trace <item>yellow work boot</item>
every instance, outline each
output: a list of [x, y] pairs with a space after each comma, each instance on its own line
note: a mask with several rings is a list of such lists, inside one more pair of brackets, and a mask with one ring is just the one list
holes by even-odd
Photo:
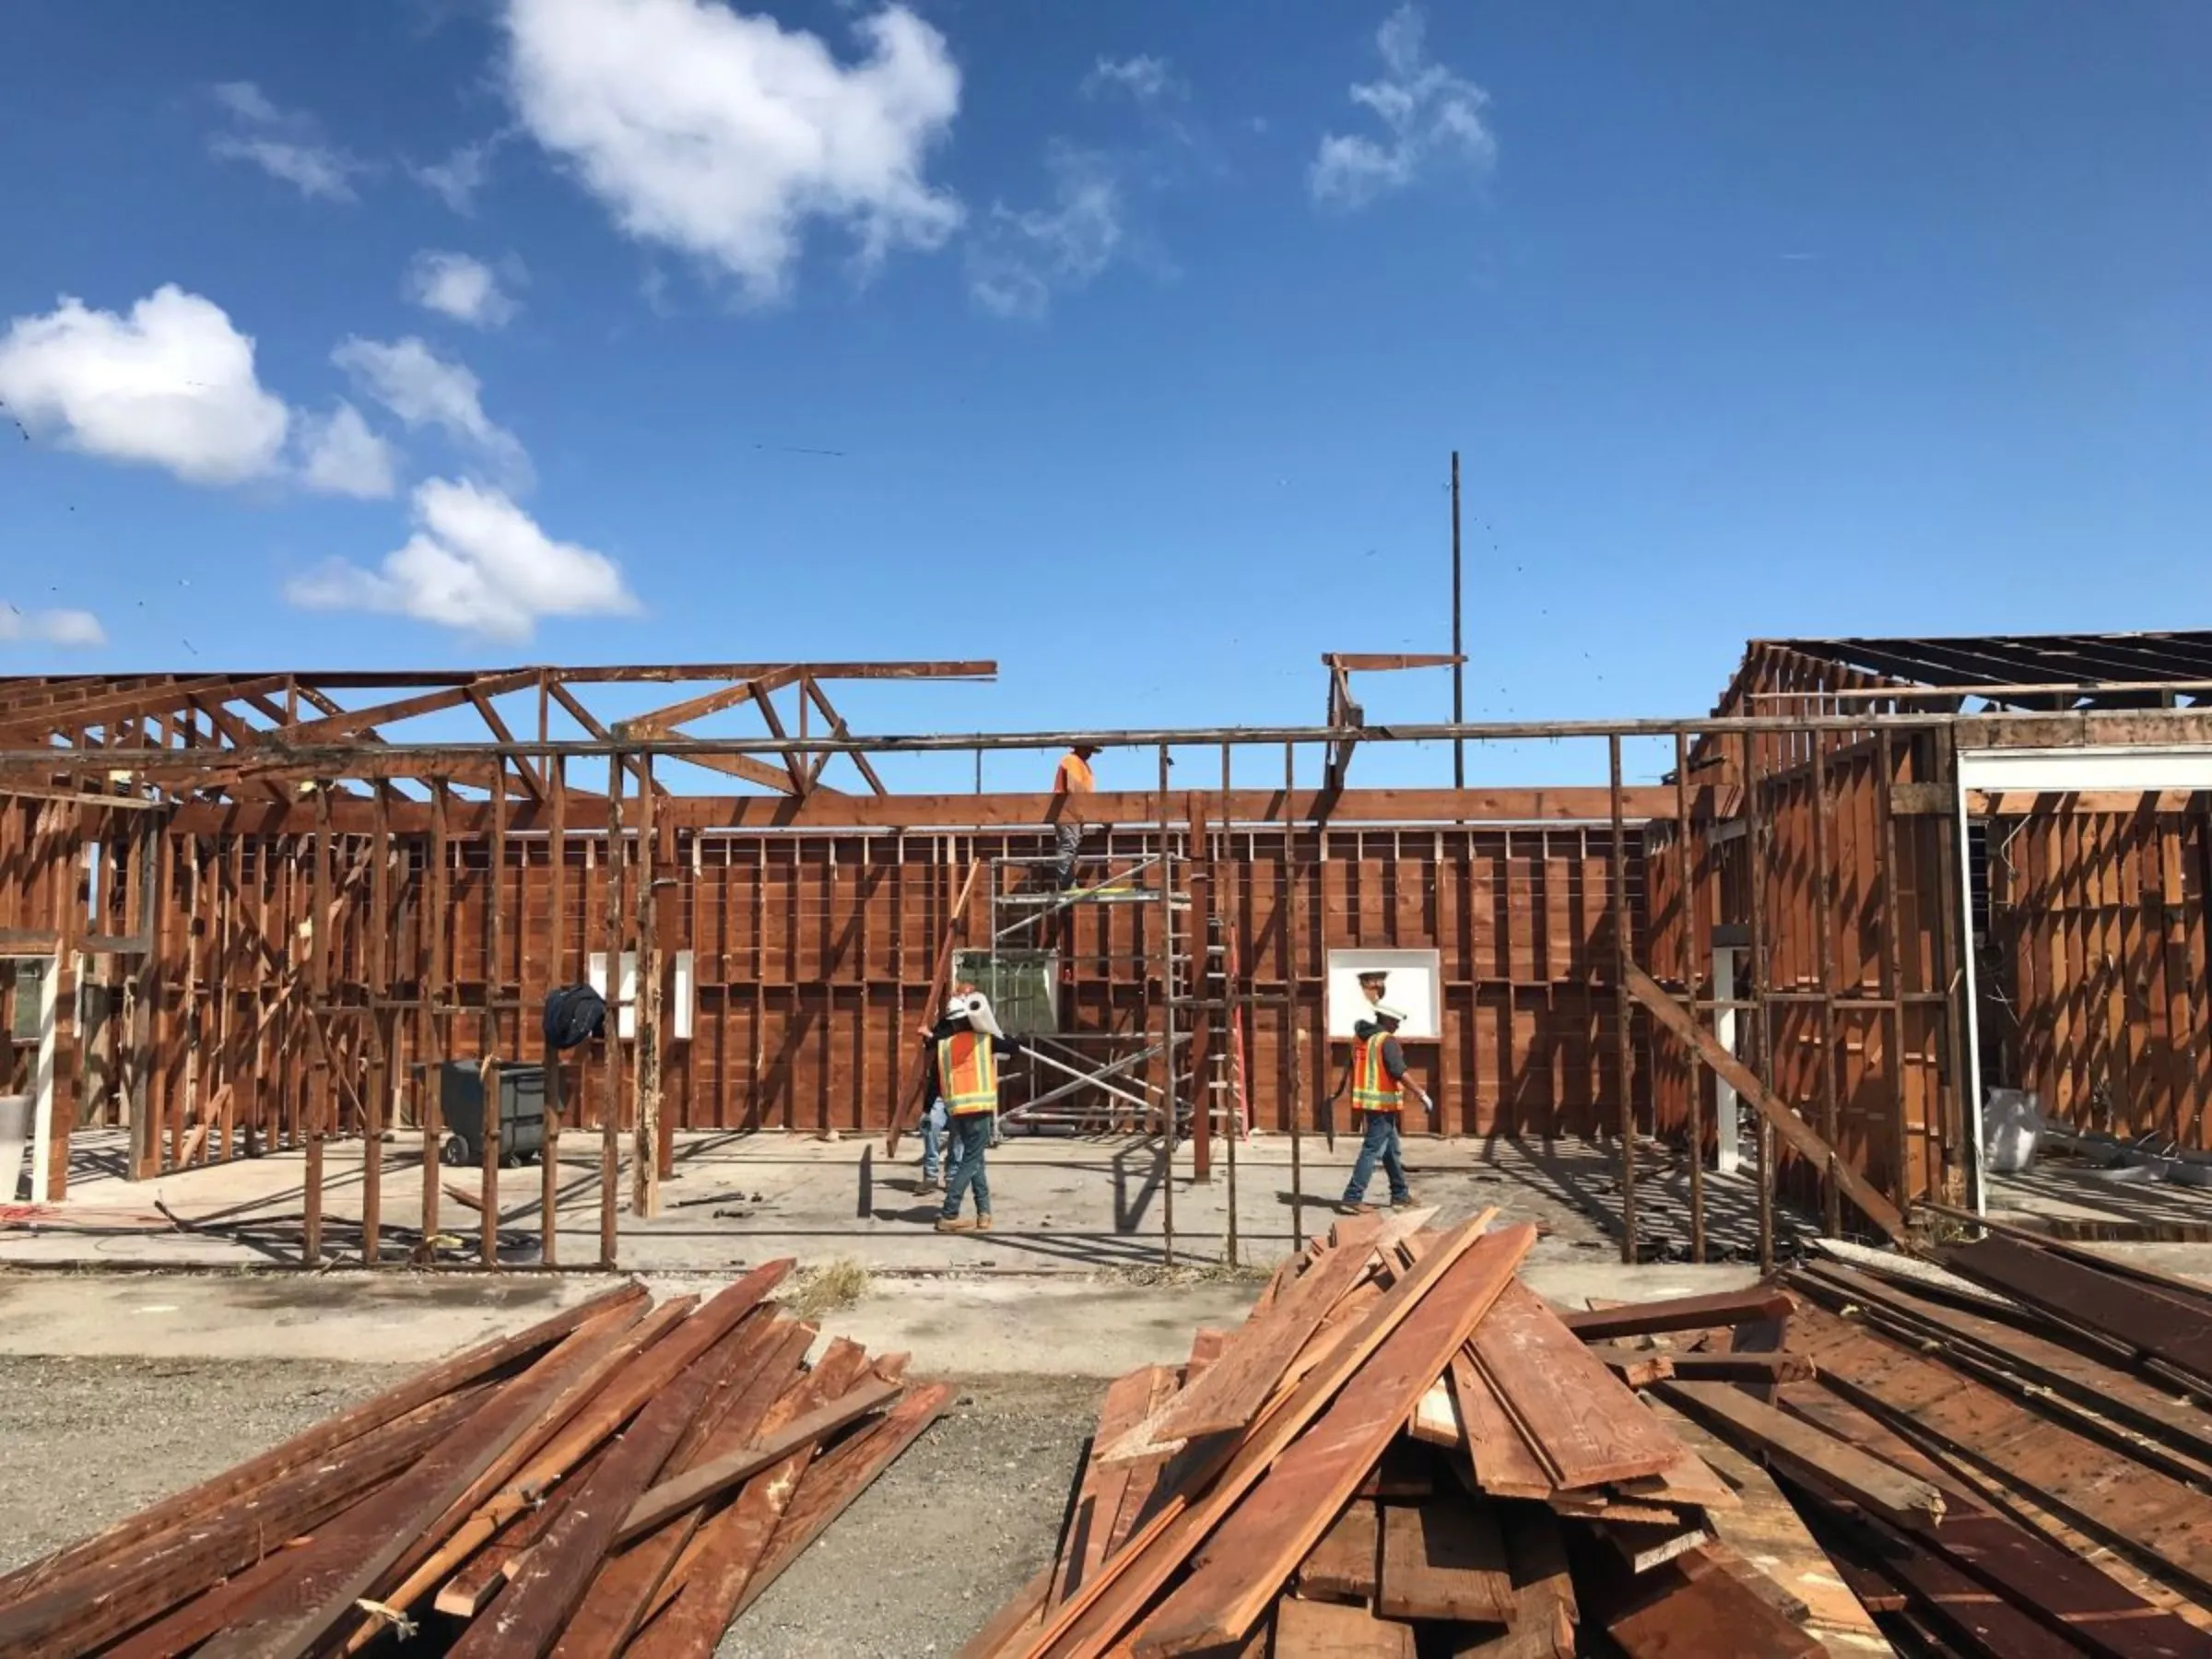
[[976, 1231], [988, 1231], [993, 1230], [993, 1218], [989, 1213], [984, 1213], [977, 1218], [973, 1225]]
[[940, 1217], [935, 1223], [935, 1230], [942, 1233], [962, 1232], [973, 1230], [978, 1224], [963, 1218]]

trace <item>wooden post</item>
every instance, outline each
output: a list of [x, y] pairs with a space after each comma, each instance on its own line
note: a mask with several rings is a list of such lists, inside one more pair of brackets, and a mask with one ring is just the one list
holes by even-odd
[[1623, 768], [1621, 737], [1617, 733], [1608, 738], [1611, 842], [1609, 855], [1609, 896], [1615, 961], [1615, 1079], [1618, 1091], [1622, 1213], [1621, 1260], [1632, 1265], [1638, 1259], [1636, 1122], [1632, 1096], [1632, 1064], [1630, 1029], [1632, 1003], [1628, 982], [1631, 959], [1626, 885], [1626, 828], [1622, 794]]
[[[1700, 993], [1702, 959], [1708, 947], [1702, 928], [1703, 912], [1699, 886], [1703, 859], [1693, 860], [1688, 777], [1689, 756], [1687, 735], [1677, 732], [1675, 736], [1677, 815], [1676, 845], [1688, 1013], [1695, 1021]], [[1693, 1044], [1687, 1053], [1687, 1128], [1690, 1156], [1689, 1182], [1691, 1255], [1693, 1263], [1701, 1264], [1707, 1259], [1704, 1218], [1702, 1075], [1700, 1059]]]
[[661, 987], [656, 947], [656, 841], [651, 752], [642, 755], [637, 836], [639, 868], [636, 903], [635, 1136], [632, 1156], [632, 1215], [652, 1218], [660, 1213], [660, 1128], [662, 1061], [660, 1042]]
[[502, 1152], [503, 1132], [499, 1068], [499, 1017], [497, 1009], [504, 984], [501, 888], [506, 839], [506, 763], [503, 757], [494, 765], [489, 782], [491, 825], [487, 845], [487, 882], [485, 897], [485, 965], [482, 1006], [479, 1010], [477, 1065], [481, 1095], [479, 1214], [479, 1264], [488, 1268], [498, 1265], [499, 1173]]
[[1901, 1171], [1906, 1162], [1907, 1129], [1907, 1089], [1905, 1062], [1903, 947], [1900, 884], [1901, 870], [1893, 794], [1895, 756], [1888, 730], [1877, 732], [1877, 807], [1881, 833], [1882, 944], [1882, 995], [1887, 1006], [1884, 1012], [1884, 1048], [1889, 1085], [1891, 1127], [1897, 1164]]
[[84, 931], [82, 808], [76, 804], [55, 802], [41, 813], [41, 820], [54, 826], [46, 849], [53, 867], [54, 931], [59, 937], [53, 976], [53, 1039], [44, 1199], [56, 1204], [66, 1197], [72, 1137], [77, 1116], [83, 1068], [81, 1035], [76, 1018], [77, 985], [80, 973], [79, 942]]
[[1210, 1079], [1206, 1075], [1215, 1020], [1210, 1007], [1212, 946], [1211, 931], [1213, 888], [1206, 813], [1202, 796], [1194, 791], [1188, 798], [1190, 865], [1190, 903], [1186, 917], [1192, 1001], [1190, 1076], [1193, 1094], [1193, 1179], [1211, 1182], [1213, 1145]]
[[[1818, 1014], [1821, 1050], [1819, 1081], [1822, 1137], [1841, 1154], [1836, 1026], [1835, 893], [1832, 805], [1829, 791], [1828, 744], [1826, 733], [1808, 729], [1812, 749], [1814, 901], [1818, 909], [1816, 922], [1820, 996]], [[1841, 1234], [1841, 1193], [1831, 1169], [1822, 1174], [1824, 1235], [1834, 1239]]]
[[[1959, 842], [1963, 830], [1955, 832], [1947, 826], [1938, 836], [1937, 871], [1941, 924], [1936, 930], [1937, 970], [1946, 1002], [1946, 1065], [1939, 1074], [1939, 1130], [1947, 1176], [1960, 1190], [1946, 1194], [1948, 1203], [1971, 1202], [1977, 1209], [1981, 1178], [1973, 1164], [1976, 1137], [1967, 1125], [1966, 1112], [1979, 1112], [1981, 1103], [1968, 1099], [1971, 1077], [1965, 999], [1967, 957], [1973, 947], [1971, 908], [1965, 887], [1971, 874], [1961, 867]], [[1949, 795], [1957, 789], [1957, 744], [1955, 728], [1946, 726], [1936, 735], [1936, 782]], [[1900, 1200], [1911, 1197], [1911, 1182], [1900, 1159]]]
[[[600, 1208], [600, 1265], [611, 1269], [617, 1265], [622, 1053], [620, 1031], [620, 992], [623, 924], [625, 839], [623, 819], [624, 759], [619, 750], [610, 757], [606, 883], [605, 953], [608, 1014], [604, 1039], [606, 1053], [601, 1132]], [[651, 784], [641, 786], [648, 795]]]
[[[548, 853], [549, 928], [547, 989], [566, 982], [566, 843], [568, 803], [565, 758], [553, 757], [547, 764], [549, 805]], [[564, 1069], [561, 1057], [547, 1041], [544, 1051], [546, 1094], [544, 1136], [540, 1156], [540, 1263], [549, 1267], [558, 1264], [559, 1140], [564, 1106]], [[541, 726], [545, 718], [541, 693]]]
[[441, 780], [430, 782], [429, 841], [427, 857], [426, 891], [419, 931], [425, 962], [420, 979], [424, 1002], [422, 1051], [417, 1056], [420, 1126], [423, 1139], [422, 1230], [426, 1245], [438, 1231], [441, 1194], [441, 1164], [442, 1134], [441, 1065], [451, 1051], [442, 1006], [446, 994], [447, 942], [450, 936], [448, 878], [448, 794]]
[[322, 1245], [325, 1147], [332, 1104], [329, 1048], [325, 1026], [329, 1016], [329, 952], [332, 847], [328, 788], [324, 781], [314, 783], [314, 834], [310, 919], [310, 980], [307, 1018], [310, 1057], [309, 1087], [306, 1103], [305, 1206], [302, 1253], [305, 1264], [314, 1265], [323, 1260]]
[[387, 790], [377, 784], [371, 803], [370, 925], [363, 975], [371, 1005], [372, 1048], [364, 1124], [362, 1242], [363, 1264], [372, 1268], [380, 1265], [383, 1118], [390, 1100], [396, 1051], [395, 1015], [374, 1005], [391, 997], [390, 961], [391, 850]]
[[[1745, 841], [1748, 895], [1748, 968], [1752, 1005], [1749, 1028], [1750, 1070], [1771, 1094], [1773, 1087], [1769, 1050], [1769, 1001], [1764, 925], [1766, 856], [1765, 823], [1758, 794], [1759, 742], [1753, 733], [1743, 734]], [[1762, 1112], [1756, 1126], [1758, 1258], [1761, 1272], [1771, 1272], [1773, 1261], [1774, 1144], [1771, 1124]]]

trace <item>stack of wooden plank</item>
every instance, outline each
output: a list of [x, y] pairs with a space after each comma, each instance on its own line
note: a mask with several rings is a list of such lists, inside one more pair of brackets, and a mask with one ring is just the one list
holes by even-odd
[[[1805, 1606], [1718, 1534], [1714, 1518], [1741, 1510], [1744, 1498], [1516, 1275], [1535, 1234], [1527, 1225], [1490, 1230], [1489, 1213], [1450, 1230], [1430, 1229], [1426, 1214], [1352, 1218], [1278, 1272], [1241, 1329], [1199, 1335], [1187, 1365], [1132, 1372], [1110, 1390], [1056, 1559], [964, 1651], [972, 1659], [1220, 1654], [1568, 1656], [1600, 1640], [1632, 1659], [1696, 1653], [1787, 1657], [1820, 1652]], [[1699, 1325], [1767, 1316], [1778, 1300], [1768, 1292], [1694, 1313]]]
[[903, 1355], [874, 1359], [841, 1339], [807, 1366], [816, 1332], [768, 1300], [792, 1265], [779, 1261], [711, 1296], [653, 1303], [641, 1287], [618, 1288], [521, 1333], [485, 1343], [188, 1491], [0, 1581], [0, 1652], [16, 1657], [97, 1653], [273, 1658], [390, 1648], [419, 1630], [423, 1651], [465, 1655], [711, 1654], [726, 1628], [944, 1408], [947, 1389], [905, 1382]]
[[[1653, 1393], [1771, 1471], [1831, 1559], [1900, 1651], [2013, 1659], [2078, 1653], [2142, 1659], [2212, 1653], [2212, 1290], [2061, 1241], [1994, 1235], [1911, 1259], [1865, 1251], [1807, 1264], [1783, 1276], [1801, 1305], [1766, 1338], [1775, 1374], [1729, 1382], [1684, 1379], [1692, 1351], [1665, 1356], [1676, 1375], [1653, 1382]], [[1691, 1336], [1714, 1360], [1725, 1344]]]

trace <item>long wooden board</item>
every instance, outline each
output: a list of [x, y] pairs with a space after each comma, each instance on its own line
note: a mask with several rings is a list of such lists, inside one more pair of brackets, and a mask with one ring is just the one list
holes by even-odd
[[1375, 1594], [1379, 1577], [1381, 1525], [1378, 1505], [1371, 1500], [1355, 1500], [1334, 1522], [1300, 1564], [1297, 1577], [1298, 1593], [1311, 1599], [1343, 1600], [1367, 1606]]
[[1383, 1505], [1381, 1564], [1375, 1609], [1386, 1617], [1505, 1625], [1515, 1608], [1512, 1578], [1494, 1507], [1453, 1493], [1419, 1505]]
[[1408, 1624], [1380, 1618], [1364, 1607], [1285, 1597], [1276, 1611], [1273, 1653], [1289, 1659], [1416, 1659], [1415, 1633]]
[[1504, 1406], [1559, 1486], [1571, 1490], [1657, 1474], [1677, 1463], [1682, 1450], [1619, 1380], [1574, 1336], [1535, 1292], [1517, 1283], [1508, 1287], [1472, 1337], [1475, 1350]]
[[1535, 1236], [1524, 1223], [1483, 1239], [1459, 1258], [1348, 1380], [1332, 1404], [1292, 1442], [1195, 1554], [1194, 1570], [1135, 1633], [1132, 1651], [1141, 1659], [1220, 1647], [1244, 1636], [1386, 1450], [1415, 1406], [1472, 1332], [1488, 1323]]
[[2197, 1300], [2166, 1296], [2151, 1288], [2001, 1237], [1941, 1251], [1938, 1260], [1955, 1273], [2041, 1309], [2061, 1320], [2159, 1359], [2212, 1383], [2212, 1307]]
[[1475, 1483], [1481, 1491], [1496, 1498], [1546, 1499], [1557, 1490], [1556, 1483], [1498, 1400], [1496, 1391], [1469, 1346], [1453, 1358], [1449, 1374], [1462, 1422], [1467, 1433]]

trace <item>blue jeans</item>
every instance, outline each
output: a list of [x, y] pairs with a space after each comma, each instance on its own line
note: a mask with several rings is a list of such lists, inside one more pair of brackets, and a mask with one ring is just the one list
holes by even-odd
[[923, 1172], [925, 1180], [934, 1182], [938, 1178], [941, 1159], [941, 1149], [947, 1132], [947, 1112], [941, 1099], [932, 1102], [923, 1117], [921, 1127], [923, 1148]]
[[1403, 1203], [1410, 1197], [1400, 1146], [1397, 1113], [1392, 1112], [1367, 1112], [1362, 1143], [1344, 1197], [1347, 1203], [1363, 1202], [1377, 1162], [1381, 1161], [1388, 1182], [1393, 1204]]
[[991, 1214], [991, 1199], [984, 1162], [995, 1113], [979, 1112], [951, 1116], [947, 1182], [940, 1218], [952, 1219], [959, 1217], [965, 1196], [972, 1186], [978, 1216]]

